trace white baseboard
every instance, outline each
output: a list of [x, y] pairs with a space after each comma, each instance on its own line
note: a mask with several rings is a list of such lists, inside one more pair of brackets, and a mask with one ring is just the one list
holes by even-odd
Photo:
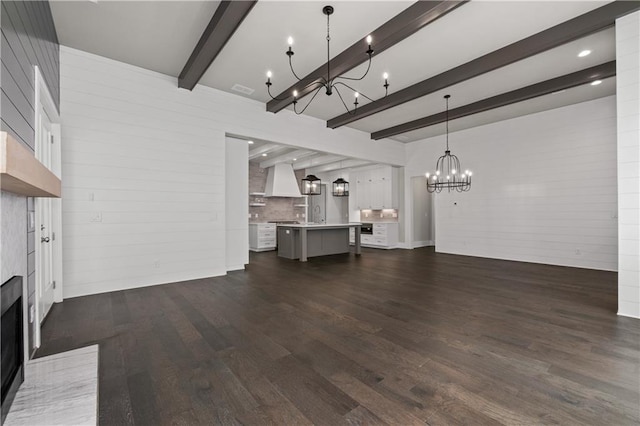
[[428, 240], [424, 241], [415, 241], [410, 244], [404, 243], [398, 243], [397, 248], [406, 249], [412, 249], [429, 246], [434, 246], [435, 244], [433, 240]]
[[239, 270], [243, 270], [245, 269], [245, 265], [243, 264], [239, 264], [241, 265], [237, 265], [227, 266], [227, 272], [230, 272]]
[[640, 316], [637, 316], [629, 314], [625, 314], [618, 312], [617, 315], [629, 318], [640, 319]]

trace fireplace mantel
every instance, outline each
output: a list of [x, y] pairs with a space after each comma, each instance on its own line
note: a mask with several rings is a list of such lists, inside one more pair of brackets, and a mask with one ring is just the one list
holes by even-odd
[[61, 198], [61, 180], [56, 176], [41, 163], [36, 159], [32, 152], [31, 152], [6, 132], [0, 132], [0, 189], [6, 191], [30, 197], [50, 197]]

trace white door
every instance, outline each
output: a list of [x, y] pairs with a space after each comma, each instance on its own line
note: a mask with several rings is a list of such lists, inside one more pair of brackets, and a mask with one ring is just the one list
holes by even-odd
[[[38, 263], [36, 267], [36, 289], [38, 297], [38, 321], [42, 322], [53, 304], [54, 300], [54, 269], [52, 241], [55, 236], [52, 231], [53, 224], [52, 215], [52, 198], [36, 198], [36, 216], [39, 220], [36, 224], [36, 243], [39, 247]], [[36, 155], [39, 161], [48, 168], [52, 169], [52, 146], [54, 139], [51, 121], [43, 109], [39, 122], [40, 130], [36, 148]]]

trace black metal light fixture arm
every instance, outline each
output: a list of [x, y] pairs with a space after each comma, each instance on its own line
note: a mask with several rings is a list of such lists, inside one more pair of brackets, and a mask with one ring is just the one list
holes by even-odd
[[[368, 57], [367, 67], [364, 73], [361, 77], [332, 76], [331, 64], [330, 33], [330, 15], [335, 11], [332, 6], [327, 5], [323, 7], [322, 12], [327, 16], [327, 37], [326, 35], [327, 50], [326, 76], [314, 77], [315, 78], [308, 77], [307, 80], [311, 79], [313, 80], [302, 88], [300, 92], [306, 92], [306, 90], [315, 85], [320, 85], [313, 95], [310, 100], [300, 112], [297, 111], [298, 95], [297, 89], [293, 91], [293, 106], [296, 114], [302, 114], [316, 97], [320, 90], [324, 87], [326, 95], [332, 95], [334, 88], [347, 112], [352, 115], [356, 113], [359, 102], [357, 98], [361, 95], [371, 102], [375, 102], [372, 98], [360, 93], [352, 87], [345, 83], [337, 80], [360, 81], [364, 79], [368, 74], [371, 68], [372, 58], [374, 51], [371, 44], [372, 40], [371, 35], [366, 38], [368, 49], [365, 53]], [[350, 110], [338, 88], [339, 84], [354, 92], [354, 110]], [[288, 41], [289, 47], [285, 53], [288, 57], [289, 66], [293, 75], [299, 82], [303, 82], [305, 79], [298, 76], [294, 69], [292, 62], [292, 58], [295, 53], [292, 48], [293, 40], [290, 36]], [[266, 83], [268, 93], [272, 100], [281, 101], [290, 99], [290, 96], [279, 98], [275, 97], [270, 93], [271, 81], [271, 72], [268, 70]], [[384, 78], [385, 98], [388, 93], [388, 74], [384, 73], [383, 78]]]

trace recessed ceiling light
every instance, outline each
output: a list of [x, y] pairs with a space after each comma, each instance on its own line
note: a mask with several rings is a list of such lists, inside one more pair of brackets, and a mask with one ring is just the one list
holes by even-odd
[[293, 158], [292, 161], [297, 161], [297, 158]]
[[267, 156], [267, 153], [263, 153], [262, 156], [265, 157]]
[[602, 80], [596, 80], [592, 82], [591, 85], [594, 86], [598, 85], [602, 83]]
[[247, 144], [254, 144], [254, 141], [250, 140], [246, 141], [249, 143]]
[[590, 53], [591, 55], [591, 50], [587, 50], [589, 49], [581, 51], [578, 55], [578, 57], [585, 57], [589, 55]]

